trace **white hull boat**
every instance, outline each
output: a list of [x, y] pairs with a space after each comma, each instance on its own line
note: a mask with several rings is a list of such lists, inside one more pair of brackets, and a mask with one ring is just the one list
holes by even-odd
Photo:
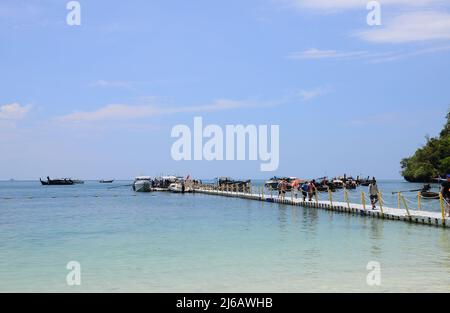
[[[173, 183], [168, 186], [169, 191], [176, 193], [182, 193], [183, 191], [183, 185], [180, 183]], [[185, 185], [184, 188], [184, 192], [193, 192], [192, 187]]]
[[143, 177], [136, 177], [134, 182], [133, 185], [133, 190], [137, 192], [151, 192], [152, 190], [152, 181], [150, 177], [146, 177], [142, 176]]

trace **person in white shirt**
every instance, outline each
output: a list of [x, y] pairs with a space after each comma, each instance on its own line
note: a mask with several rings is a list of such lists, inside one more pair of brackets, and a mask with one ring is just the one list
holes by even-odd
[[370, 185], [369, 186], [369, 190], [370, 200], [372, 205], [372, 209], [375, 210], [376, 208], [376, 203], [377, 203], [379, 199], [378, 198], [379, 192], [377, 184], [375, 177], [374, 177]]

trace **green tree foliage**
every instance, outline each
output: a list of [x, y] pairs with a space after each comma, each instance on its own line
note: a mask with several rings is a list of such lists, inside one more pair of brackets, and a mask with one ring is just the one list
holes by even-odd
[[450, 110], [448, 111], [446, 124], [441, 132], [439, 137], [431, 138], [427, 138], [426, 144], [415, 152], [415, 153], [412, 157], [406, 158], [401, 161], [402, 173], [403, 177], [408, 181], [413, 182], [430, 182], [439, 175], [441, 176], [450, 173]]

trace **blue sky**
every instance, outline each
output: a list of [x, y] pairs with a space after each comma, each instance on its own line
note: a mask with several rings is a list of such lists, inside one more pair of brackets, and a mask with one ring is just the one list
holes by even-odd
[[[47, 176], [70, 176], [88, 179], [107, 178], [131, 178], [140, 174], [156, 175], [163, 173], [188, 174], [204, 178], [222, 176], [266, 178], [275, 175], [314, 177], [347, 173], [369, 175], [385, 178], [399, 178], [400, 161], [425, 142], [425, 135], [438, 135], [450, 103], [450, 1], [428, 0], [381, 0], [382, 26], [369, 26], [366, 22], [368, 0], [323, 0], [131, 1], [81, 1], [81, 26], [66, 25], [67, 1], [53, 0], [3, 0], [0, 4], [0, 179], [34, 179]], [[280, 124], [280, 166], [276, 173], [260, 173], [260, 161], [172, 161], [169, 150], [175, 140], [170, 135], [172, 127], [178, 124], [193, 125], [194, 116], [202, 116], [205, 124]]]

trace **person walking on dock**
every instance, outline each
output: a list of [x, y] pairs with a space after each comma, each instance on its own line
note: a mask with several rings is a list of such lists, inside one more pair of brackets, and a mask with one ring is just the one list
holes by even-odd
[[299, 179], [295, 179], [291, 184], [291, 192], [294, 196], [296, 200], [298, 197], [298, 191], [300, 191], [301, 183]]
[[315, 180], [312, 180], [308, 185], [308, 196], [310, 203], [312, 200], [312, 199], [316, 192]]
[[283, 181], [281, 180], [280, 180], [277, 185], [278, 194], [278, 198], [281, 198], [282, 190]]
[[447, 174], [446, 177], [446, 181], [443, 182], [441, 186], [441, 190], [442, 196], [446, 204], [448, 215], [450, 218], [450, 174]]
[[281, 185], [281, 198], [284, 199], [286, 194], [287, 188], [287, 182], [286, 180], [282, 180]]
[[379, 200], [378, 197], [379, 192], [377, 184], [375, 177], [373, 177], [373, 179], [369, 186], [369, 190], [370, 200], [372, 205], [372, 209], [375, 210], [376, 208], [376, 204], [378, 201]]
[[303, 202], [305, 202], [308, 194], [309, 188], [309, 184], [306, 180], [302, 185], [301, 187], [303, 199]]

